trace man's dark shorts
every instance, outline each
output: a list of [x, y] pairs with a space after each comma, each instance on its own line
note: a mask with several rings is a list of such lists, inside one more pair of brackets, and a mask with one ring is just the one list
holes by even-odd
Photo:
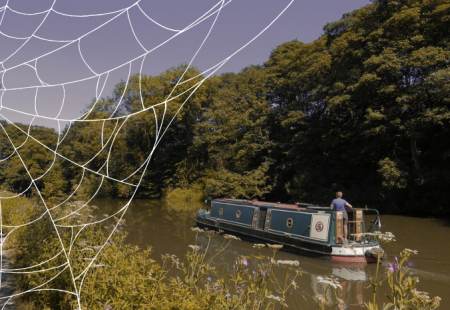
[[348, 214], [347, 212], [343, 212], [343, 224], [346, 225], [348, 224]]

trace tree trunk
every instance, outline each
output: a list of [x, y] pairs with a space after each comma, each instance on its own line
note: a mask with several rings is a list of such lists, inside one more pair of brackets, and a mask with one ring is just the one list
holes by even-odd
[[411, 144], [411, 148], [412, 154], [414, 161], [416, 171], [420, 172], [421, 170], [421, 168], [418, 156], [417, 148], [416, 144], [416, 140], [411, 137], [410, 140]]

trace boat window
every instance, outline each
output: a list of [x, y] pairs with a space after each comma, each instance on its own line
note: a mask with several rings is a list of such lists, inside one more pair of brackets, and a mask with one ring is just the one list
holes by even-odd
[[223, 215], [223, 208], [220, 208], [219, 211], [219, 215]]
[[288, 218], [286, 222], [287, 227], [290, 228], [293, 226], [293, 219], [292, 218]]
[[236, 213], [236, 217], [239, 218], [240, 218], [241, 214], [241, 212], [239, 209]]

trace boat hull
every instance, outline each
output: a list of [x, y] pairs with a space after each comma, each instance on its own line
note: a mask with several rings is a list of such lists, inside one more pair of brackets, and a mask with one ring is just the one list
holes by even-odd
[[336, 246], [290, 236], [289, 234], [282, 235], [261, 229], [256, 229], [249, 227], [241, 226], [234, 223], [229, 223], [215, 219], [207, 218], [197, 214], [195, 220], [198, 226], [218, 230], [222, 230], [228, 233], [238, 236], [247, 241], [260, 242], [283, 245], [283, 250], [292, 252], [307, 256], [344, 263], [357, 263], [359, 264], [374, 263], [378, 261], [372, 257], [364, 255], [366, 251], [378, 248], [378, 246], [351, 248], [347, 248], [340, 246]]

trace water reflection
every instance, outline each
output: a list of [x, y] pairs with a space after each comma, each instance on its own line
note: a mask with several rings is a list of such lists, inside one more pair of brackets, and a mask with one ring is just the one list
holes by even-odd
[[[450, 301], [445, 297], [450, 289], [450, 264], [448, 258], [450, 254], [450, 247], [443, 243], [442, 237], [450, 234], [450, 227], [438, 221], [395, 216], [382, 216], [383, 231], [392, 231], [396, 236], [398, 241], [389, 246], [387, 252], [391, 254], [385, 264], [392, 261], [394, 256], [405, 248], [412, 248], [420, 251], [418, 256], [413, 258], [416, 265], [413, 272], [420, 277], [419, 290], [430, 292], [431, 297], [437, 295], [443, 297], [440, 309], [450, 309]], [[190, 231], [191, 226], [195, 226], [194, 216], [198, 209], [204, 207], [203, 203], [191, 204], [171, 204], [157, 200], [134, 200], [127, 212], [125, 217], [129, 234], [127, 242], [143, 247], [152, 246], [154, 250], [154, 258], [158, 260], [161, 254], [174, 254], [181, 257], [186, 253], [189, 244], [195, 243], [195, 234]], [[320, 282], [318, 277], [336, 276], [340, 281], [342, 288], [337, 290], [337, 296], [345, 301], [349, 309], [363, 308], [364, 302], [371, 301], [372, 297], [369, 278], [363, 267], [352, 264], [338, 264], [281, 251], [277, 253], [277, 259], [286, 260], [298, 260], [303, 271], [303, 276], [296, 278], [299, 288], [289, 299], [289, 306], [293, 309], [318, 309], [313, 296], [325, 293], [325, 286]], [[250, 256], [258, 253], [251, 242], [234, 242], [220, 255], [213, 260], [219, 275], [227, 275], [232, 272], [235, 258], [241, 255]], [[99, 208], [98, 213], [103, 214], [111, 214], [121, 209], [127, 201], [114, 199], [101, 199], [94, 202]], [[218, 248], [224, 241], [224, 237], [218, 236], [212, 239], [210, 250], [214, 254]], [[380, 291], [379, 298], [380, 305], [386, 301], [384, 294], [388, 293], [385, 286]], [[207, 241], [205, 237], [199, 236], [198, 245], [206, 246]], [[269, 256], [273, 253], [264, 247], [261, 252], [264, 256]], [[376, 265], [372, 265], [368, 267], [374, 275]], [[335, 299], [334, 295], [327, 295], [331, 298]], [[333, 293], [329, 290], [327, 294]]]

